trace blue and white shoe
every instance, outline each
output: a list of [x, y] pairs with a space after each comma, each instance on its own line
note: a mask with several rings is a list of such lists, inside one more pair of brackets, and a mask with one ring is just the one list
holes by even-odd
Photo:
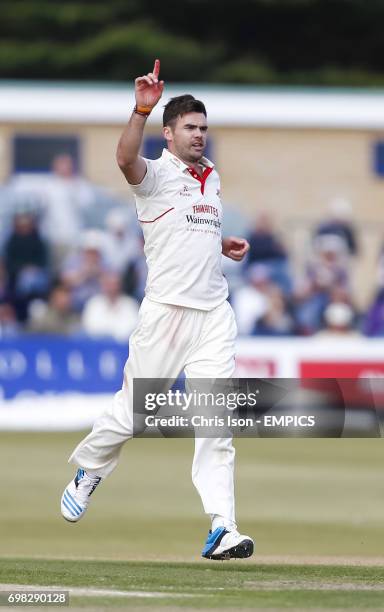
[[65, 489], [61, 499], [61, 514], [68, 522], [75, 522], [79, 521], [86, 511], [90, 501], [90, 497], [98, 485], [102, 481], [101, 477], [91, 477], [82, 469], [78, 469], [75, 478], [69, 483]]
[[236, 530], [229, 531], [224, 527], [218, 527], [212, 532], [210, 529], [202, 554], [204, 558], [216, 560], [227, 560], [233, 558], [246, 558], [252, 556], [254, 549], [254, 543], [252, 539], [247, 536], [241, 534]]

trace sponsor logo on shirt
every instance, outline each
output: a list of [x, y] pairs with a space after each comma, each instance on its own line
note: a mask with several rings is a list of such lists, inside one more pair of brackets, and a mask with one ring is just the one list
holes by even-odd
[[[215, 228], [220, 229], [222, 225], [218, 218], [219, 216], [218, 210], [214, 206], [207, 204], [199, 204], [192, 206], [193, 214], [186, 214], [186, 219], [189, 225], [190, 224], [201, 226], [210, 226]], [[210, 217], [202, 216], [200, 215], [213, 215], [214, 218]]]
[[187, 197], [191, 197], [192, 195], [189, 190], [188, 186], [187, 185], [183, 185], [183, 187], [181, 191], [178, 193], [182, 196]]
[[199, 204], [193, 206], [193, 212], [194, 214], [199, 213], [212, 214], [217, 217], [219, 217], [218, 210], [218, 209], [211, 205], [207, 204]]
[[216, 228], [220, 228], [221, 226], [221, 222], [215, 219], [209, 218], [203, 218], [193, 215], [186, 215], [186, 218], [189, 224], [190, 223], [201, 225], [205, 225], [212, 226]]

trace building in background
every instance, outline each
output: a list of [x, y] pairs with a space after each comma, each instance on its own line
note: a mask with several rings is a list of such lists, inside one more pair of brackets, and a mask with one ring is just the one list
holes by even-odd
[[[246, 87], [203, 86], [195, 85], [166, 86], [163, 100], [190, 91], [206, 103], [210, 128], [209, 154], [221, 169], [223, 202], [253, 220], [259, 210], [269, 210], [284, 230], [296, 266], [301, 266], [301, 255], [307, 251], [314, 227], [326, 219], [335, 197], [349, 201], [349, 215], [361, 236], [360, 255], [354, 266], [354, 283], [359, 289], [360, 306], [366, 307], [374, 289], [374, 269], [382, 240], [384, 159], [384, 93], [344, 90], [269, 89]], [[0, 180], [3, 184], [14, 174], [48, 172], [53, 156], [64, 152], [71, 155], [79, 172], [92, 182], [122, 194], [130, 201], [131, 197], [115, 161], [116, 144], [134, 102], [132, 83], [126, 86], [55, 84], [46, 85], [4, 82], [0, 86]], [[143, 154], [152, 158], [157, 157], [163, 146], [161, 131], [162, 106], [158, 105], [149, 121]]]

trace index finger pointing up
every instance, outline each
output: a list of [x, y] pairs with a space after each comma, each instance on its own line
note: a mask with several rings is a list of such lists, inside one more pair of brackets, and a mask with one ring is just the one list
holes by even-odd
[[154, 63], [153, 74], [156, 78], [158, 78], [160, 70], [160, 60], [158, 59], [156, 59]]

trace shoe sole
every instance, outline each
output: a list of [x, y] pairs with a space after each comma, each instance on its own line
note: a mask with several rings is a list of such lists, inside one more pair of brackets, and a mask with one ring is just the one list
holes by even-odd
[[61, 515], [67, 522], [74, 523], [78, 522], [78, 520], [72, 520], [68, 518], [62, 514]]
[[248, 539], [243, 541], [238, 545], [227, 550], [219, 554], [212, 554], [205, 557], [205, 558], [213, 560], [228, 560], [232, 558], [247, 558], [253, 555], [254, 549], [254, 544], [252, 540]]

